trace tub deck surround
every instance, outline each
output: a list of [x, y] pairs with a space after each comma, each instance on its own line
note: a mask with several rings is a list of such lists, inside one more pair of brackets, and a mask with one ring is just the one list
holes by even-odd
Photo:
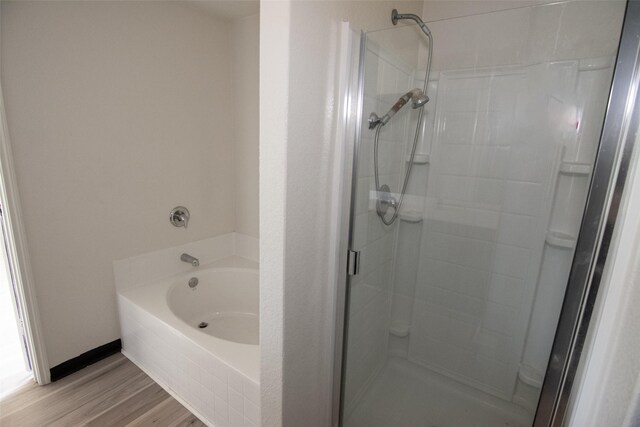
[[[260, 425], [259, 346], [229, 341], [208, 334], [187, 323], [171, 310], [168, 299], [169, 292], [176, 286], [187, 285], [191, 277], [203, 278], [198, 286], [206, 286], [207, 278], [219, 277], [215, 273], [223, 273], [220, 277], [237, 272], [239, 276], [250, 277], [258, 271], [257, 253], [257, 240], [233, 233], [215, 238], [118, 262], [121, 274], [115, 278], [125, 278], [117, 286], [123, 346], [123, 353], [190, 410], [210, 426], [256, 426]], [[158, 265], [175, 255], [177, 260], [181, 252], [187, 252], [201, 259], [201, 266], [197, 268], [176, 265], [173, 274], [152, 280], [136, 281], [130, 276], [139, 277], [143, 269]], [[159, 274], [157, 270], [149, 275]]]
[[228, 233], [226, 234], [156, 251], [142, 254], [125, 259], [115, 261], [113, 264], [116, 289], [119, 290], [142, 286], [183, 272], [196, 271], [190, 264], [180, 261], [181, 253], [187, 253], [199, 259], [200, 263], [200, 269], [206, 268], [210, 263], [235, 255], [258, 263], [259, 257], [258, 242], [257, 238], [239, 233]]

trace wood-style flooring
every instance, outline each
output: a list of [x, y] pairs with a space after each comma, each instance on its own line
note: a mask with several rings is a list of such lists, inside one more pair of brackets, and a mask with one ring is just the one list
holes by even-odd
[[47, 386], [28, 384], [0, 401], [0, 426], [4, 427], [77, 426], [108, 427], [129, 426], [196, 427], [205, 425], [136, 366], [119, 353]]

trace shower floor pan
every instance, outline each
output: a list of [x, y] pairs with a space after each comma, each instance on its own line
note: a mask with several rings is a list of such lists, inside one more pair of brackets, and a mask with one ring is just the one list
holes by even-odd
[[533, 414], [514, 404], [506, 402], [400, 358], [390, 358], [352, 412], [348, 415], [345, 423], [345, 427], [528, 427], [532, 425]]

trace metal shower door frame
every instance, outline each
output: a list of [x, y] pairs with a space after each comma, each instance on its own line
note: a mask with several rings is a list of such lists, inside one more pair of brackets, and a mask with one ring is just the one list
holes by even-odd
[[339, 265], [339, 279], [337, 284], [335, 308], [336, 313], [334, 350], [332, 416], [332, 427], [341, 426], [343, 421], [345, 374], [344, 368], [346, 364], [346, 348], [348, 333], [350, 275], [348, 269], [347, 257], [354, 245], [355, 197], [357, 189], [358, 166], [363, 118], [366, 41], [366, 35], [365, 31], [360, 31], [359, 49], [357, 59], [350, 65], [357, 68], [345, 96], [351, 101], [350, 117], [344, 117], [344, 121], [348, 123], [345, 127], [351, 128], [351, 132], [347, 135], [345, 151], [347, 152], [344, 174], [343, 216], [347, 216], [345, 223], [347, 230], [341, 234], [339, 245], [340, 256], [345, 262]]

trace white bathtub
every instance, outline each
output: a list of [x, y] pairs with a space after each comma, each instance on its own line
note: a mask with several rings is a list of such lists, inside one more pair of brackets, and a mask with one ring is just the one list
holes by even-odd
[[[123, 353], [207, 424], [213, 426], [260, 426], [258, 319], [259, 296], [257, 263], [237, 256], [231, 256], [175, 276], [142, 286], [118, 290], [118, 298], [123, 346]], [[189, 287], [189, 280], [194, 277], [198, 278], [198, 285], [194, 288]], [[202, 321], [209, 324], [204, 328], [197, 327]]]
[[[259, 293], [258, 289], [259, 277], [257, 270], [248, 268], [216, 268], [206, 270], [177, 278], [168, 291], [167, 296], [168, 306], [175, 315], [189, 325], [208, 335], [235, 343], [259, 345]], [[193, 282], [190, 286], [189, 281]]]

